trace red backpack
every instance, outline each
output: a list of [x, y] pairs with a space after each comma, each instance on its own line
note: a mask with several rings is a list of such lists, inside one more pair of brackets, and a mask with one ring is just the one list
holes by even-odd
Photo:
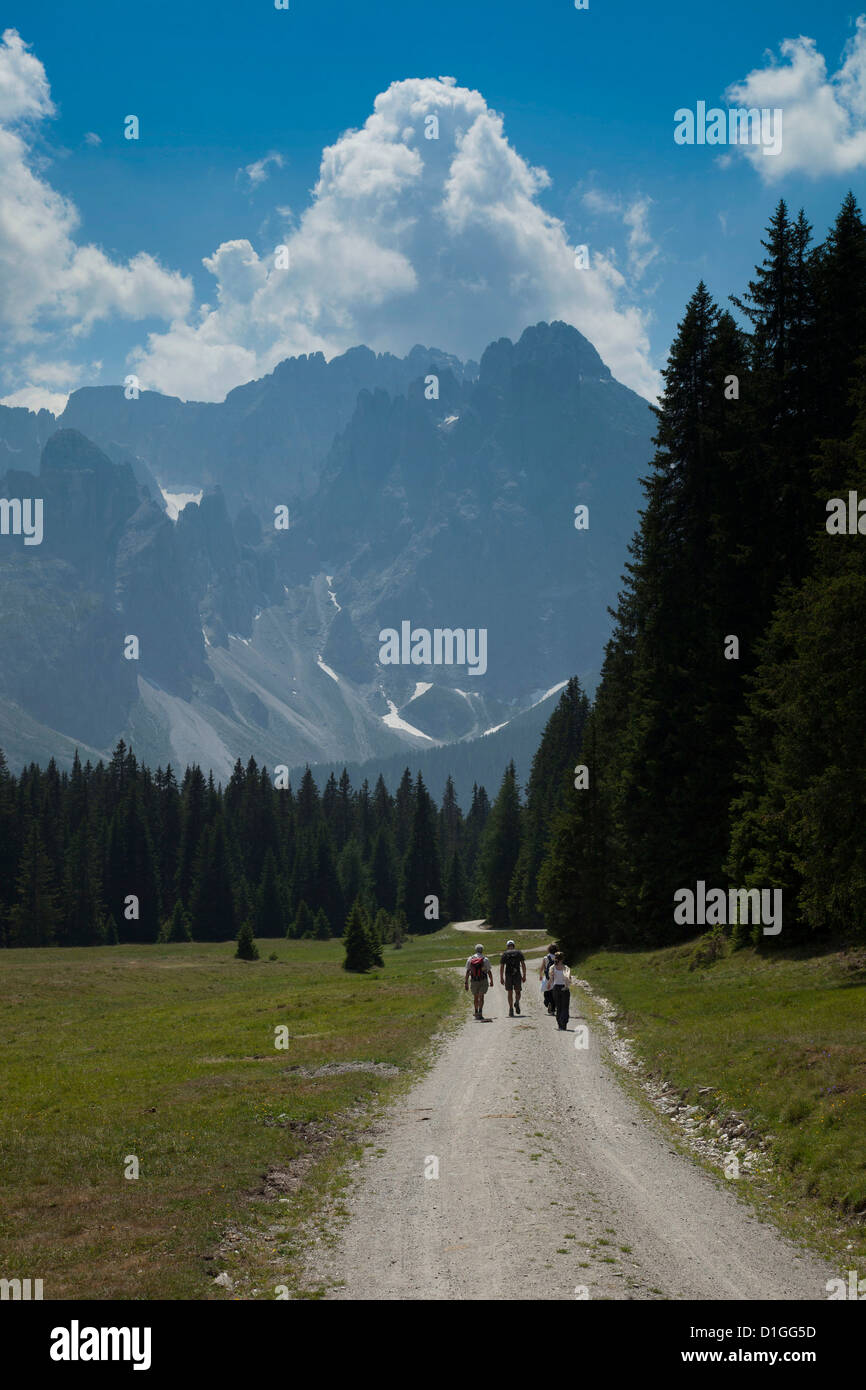
[[470, 978], [473, 980], [480, 980], [484, 978], [487, 972], [483, 969], [484, 956], [475, 954], [470, 961]]

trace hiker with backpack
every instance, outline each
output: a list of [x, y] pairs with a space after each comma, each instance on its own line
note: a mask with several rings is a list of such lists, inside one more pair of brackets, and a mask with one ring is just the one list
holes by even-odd
[[550, 972], [552, 983], [550, 992], [553, 997], [553, 1010], [560, 1030], [566, 1030], [569, 1018], [570, 1008], [570, 989], [572, 981], [570, 969], [565, 963], [563, 953], [557, 951]]
[[517, 949], [513, 940], [507, 940], [506, 949], [500, 957], [500, 985], [506, 988], [509, 1007], [509, 1017], [521, 1014], [520, 1003], [522, 987], [526, 980], [526, 969], [524, 954]]
[[553, 982], [551, 976], [551, 972], [558, 949], [557, 943], [551, 943], [541, 965], [539, 977], [542, 984], [543, 1000], [545, 1007], [552, 1017], [555, 1013], [554, 998], [552, 991]]
[[464, 981], [464, 986], [466, 990], [472, 989], [476, 1019], [483, 1019], [483, 1008], [484, 996], [488, 987], [492, 988], [494, 984], [491, 963], [484, 953], [483, 945], [478, 944], [475, 949], [475, 953], [467, 959]]

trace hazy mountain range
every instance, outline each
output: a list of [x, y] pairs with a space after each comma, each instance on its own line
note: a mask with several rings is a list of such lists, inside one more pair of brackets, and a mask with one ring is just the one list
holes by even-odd
[[[508, 759], [510, 721], [534, 706], [572, 674], [594, 681], [640, 499], [638, 481], [651, 455], [652, 414], [646, 401], [613, 379], [590, 343], [572, 327], [553, 322], [489, 345], [479, 365], [419, 346], [403, 359], [357, 347], [327, 363], [320, 353], [284, 361], [267, 377], [237, 388], [220, 404], [186, 402], [147, 391], [129, 400], [120, 386], [75, 391], [61, 417], [0, 406], [0, 499], [43, 499], [44, 531], [41, 545], [25, 545], [23, 536], [0, 535], [0, 740], [11, 764], [103, 754], [122, 735], [149, 764], [197, 761], [223, 779], [237, 756], [278, 764], [381, 761], [487, 734]], [[381, 665], [379, 631], [486, 629], [487, 670], [474, 675], [467, 665]], [[202, 495], [172, 520], [163, 495]], [[589, 506], [589, 529], [575, 529], [575, 506]], [[129, 636], [138, 638], [139, 659], [125, 659]], [[274, 526], [280, 507], [289, 509], [289, 529]]]

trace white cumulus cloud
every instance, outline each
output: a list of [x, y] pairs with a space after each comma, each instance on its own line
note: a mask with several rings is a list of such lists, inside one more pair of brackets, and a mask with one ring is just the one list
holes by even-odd
[[[243, 236], [223, 244], [202, 261], [215, 280], [215, 302], [177, 317], [166, 332], [153, 333], [131, 360], [144, 384], [184, 398], [219, 399], [234, 385], [270, 370], [285, 356], [319, 350], [329, 357], [360, 341], [379, 351], [406, 352], [418, 341], [476, 357], [493, 338], [516, 335], [537, 320], [565, 319], [590, 338], [616, 376], [647, 396], [657, 390], [643, 314], [629, 300], [629, 285], [610, 257], [594, 255], [590, 269], [577, 269], [563, 223], [545, 210], [539, 196], [551, 181], [544, 170], [531, 167], [508, 142], [502, 116], [489, 108], [481, 93], [457, 86], [454, 78], [398, 80], [375, 99], [373, 112], [360, 129], [349, 130], [324, 151], [312, 199], [285, 237], [289, 267], [277, 265], [276, 247], [258, 250]], [[644, 205], [635, 205], [628, 213], [633, 268], [642, 269], [648, 253]], [[438, 139], [425, 138], [430, 115], [438, 117]]]
[[74, 205], [51, 187], [32, 153], [36, 123], [53, 115], [54, 109], [44, 68], [15, 30], [8, 29], [0, 41], [0, 324], [5, 353], [10, 360], [7, 372], [18, 392], [41, 385], [21, 375], [25, 368], [18, 356], [22, 344], [46, 341], [54, 331], [75, 339], [87, 333], [96, 321], [116, 316], [133, 319], [155, 316], [170, 321], [189, 312], [192, 294], [190, 282], [178, 273], [165, 270], [154, 257], [142, 251], [123, 264], [113, 260], [96, 245], [77, 243], [78, 214]]
[[778, 155], [764, 155], [760, 146], [739, 146], [767, 183], [798, 170], [815, 177], [826, 174], [845, 175], [866, 167], [866, 15], [856, 19], [855, 33], [844, 48], [842, 65], [831, 75], [814, 39], [802, 36], [786, 40], [780, 45], [781, 61], [768, 54], [768, 64], [749, 73], [743, 81], [730, 85], [725, 96], [735, 106], [782, 109], [782, 149]]

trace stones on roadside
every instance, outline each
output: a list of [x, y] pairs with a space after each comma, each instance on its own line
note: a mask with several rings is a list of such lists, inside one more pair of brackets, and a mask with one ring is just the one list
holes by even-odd
[[650, 1074], [633, 1052], [634, 1040], [620, 1036], [617, 1030], [618, 1012], [610, 1001], [597, 994], [586, 980], [575, 980], [575, 985], [586, 992], [600, 1008], [602, 1021], [608, 1036], [608, 1046], [614, 1061], [636, 1079], [654, 1107], [681, 1130], [688, 1144], [698, 1155], [723, 1171], [732, 1154], [736, 1155], [741, 1176], [748, 1177], [767, 1172], [771, 1165], [767, 1149], [773, 1138], [770, 1134], [760, 1136], [751, 1130], [741, 1115], [733, 1111], [719, 1117], [718, 1089], [711, 1086], [693, 1088], [698, 1096], [707, 1098], [703, 1105], [687, 1103], [691, 1088], [684, 1089]]

